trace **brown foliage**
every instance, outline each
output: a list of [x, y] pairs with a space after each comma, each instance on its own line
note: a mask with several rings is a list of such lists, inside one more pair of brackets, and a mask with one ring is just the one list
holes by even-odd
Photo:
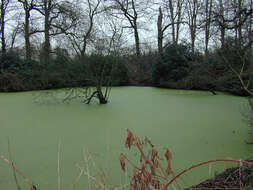
[[125, 171], [125, 161], [131, 164], [133, 168], [132, 181], [131, 179], [130, 189], [133, 190], [156, 189], [161, 190], [164, 185], [172, 171], [170, 162], [172, 158], [170, 151], [166, 148], [165, 156], [168, 163], [167, 169], [165, 169], [160, 165], [161, 160], [157, 151], [154, 146], [148, 138], [146, 138], [142, 141], [129, 130], [127, 132], [125, 144], [126, 148], [130, 149], [133, 145], [139, 150], [140, 156], [139, 166], [133, 163], [129, 160], [127, 158], [123, 153], [120, 157], [120, 162], [122, 170]]
[[125, 143], [126, 148], [129, 148], [130, 149], [134, 142], [138, 141], [137, 140], [136, 136], [129, 130], [127, 128], [127, 135]]
[[122, 154], [120, 156], [120, 162], [122, 170], [125, 171], [125, 156], [126, 155]]
[[168, 163], [167, 170], [166, 171], [168, 175], [170, 175], [172, 171], [171, 164], [172, 156], [168, 148], [166, 150], [165, 156]]

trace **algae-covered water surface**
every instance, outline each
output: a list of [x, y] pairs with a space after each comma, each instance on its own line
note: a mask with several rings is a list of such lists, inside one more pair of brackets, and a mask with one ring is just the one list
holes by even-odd
[[[43, 103], [35, 103], [34, 98], [42, 92], [4, 93], [0, 93], [0, 153], [9, 159], [8, 146], [8, 138], [10, 143], [12, 157], [17, 168], [21, 171], [35, 184], [41, 189], [46, 190], [57, 189], [58, 185], [58, 153], [60, 153], [61, 185], [63, 189], [72, 189], [74, 181], [80, 172], [78, 168], [84, 166], [87, 149], [94, 159], [97, 170], [90, 168], [92, 174], [97, 175], [99, 170], [103, 170], [106, 177], [106, 184], [112, 187], [127, 183], [129, 177], [132, 173], [131, 167], [127, 167], [127, 174], [120, 169], [119, 158], [121, 151], [134, 157], [136, 151], [126, 150], [124, 144], [126, 129], [130, 130], [140, 137], [149, 137], [163, 155], [166, 146], [171, 150], [173, 158], [172, 166], [176, 173], [192, 164], [211, 159], [224, 158], [244, 159], [252, 157], [253, 147], [244, 142], [248, 137], [248, 130], [247, 125], [243, 120], [241, 112], [245, 111], [247, 102], [245, 98], [220, 93], [214, 96], [209, 92], [172, 90], [144, 87], [114, 87], [112, 91], [109, 104], [103, 105], [92, 104], [88, 105], [76, 102], [71, 102], [67, 104], [51, 101]], [[185, 187], [197, 183], [232, 165], [224, 164], [213, 164], [192, 171], [182, 177], [178, 182]], [[12, 171], [6, 163], [0, 160], [0, 189], [15, 189], [16, 187]], [[79, 184], [74, 187], [77, 189], [88, 189], [89, 184], [86, 176], [82, 176]], [[26, 190], [27, 188], [21, 178], [17, 178]]]

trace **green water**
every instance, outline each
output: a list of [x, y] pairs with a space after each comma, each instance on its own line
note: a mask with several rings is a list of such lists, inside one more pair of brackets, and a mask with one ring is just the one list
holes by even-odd
[[[131, 175], [130, 167], [126, 175], [121, 171], [119, 163], [119, 156], [122, 152], [135, 156], [124, 148], [125, 130], [129, 128], [140, 137], [148, 136], [160, 151], [164, 154], [164, 147], [168, 147], [171, 151], [173, 156], [173, 168], [176, 173], [194, 163], [211, 159], [224, 158], [245, 159], [251, 157], [253, 152], [253, 146], [244, 144], [244, 140], [248, 138], [248, 128], [241, 115], [241, 111], [245, 109], [246, 100], [245, 98], [222, 94], [214, 96], [208, 92], [174, 90], [140, 87], [118, 87], [112, 89], [110, 104], [104, 105], [87, 105], [75, 102], [68, 104], [53, 103], [53, 101], [42, 104], [34, 103], [34, 97], [41, 92], [5, 93], [0, 93], [0, 154], [8, 156], [8, 137], [11, 145], [11, 151], [16, 167], [43, 190], [50, 190], [57, 189], [57, 164], [58, 146], [60, 141], [62, 151], [61, 156], [62, 186], [64, 190], [70, 190], [78, 174], [77, 163], [83, 167], [83, 148], [88, 149], [93, 155], [97, 168], [103, 169], [106, 173], [108, 185], [115, 186], [126, 183], [127, 175]], [[197, 169], [183, 176], [179, 182], [185, 186], [195, 184], [213, 175], [216, 171], [220, 171], [229, 166], [228, 164], [215, 164], [210, 167], [208, 166]], [[11, 169], [0, 159], [0, 189], [9, 190], [16, 188]], [[88, 189], [87, 177], [83, 176], [76, 189]], [[29, 188], [23, 184], [25, 189]]]

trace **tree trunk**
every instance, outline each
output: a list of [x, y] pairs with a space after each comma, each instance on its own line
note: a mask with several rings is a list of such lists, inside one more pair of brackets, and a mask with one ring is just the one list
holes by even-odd
[[[242, 43], [242, 24], [240, 24], [242, 21], [242, 16], [240, 12], [239, 16], [239, 20], [238, 33], [238, 37], [239, 47], [241, 47]], [[241, 12], [242, 8], [242, 0], [238, 0], [238, 11]]]
[[43, 50], [44, 61], [48, 62], [50, 59], [50, 54], [51, 50], [50, 43], [50, 18], [51, 4], [51, 0], [47, 1], [48, 0], [44, 0], [44, 7], [45, 15], [44, 20], [45, 18], [44, 23], [44, 36], [45, 40]]
[[96, 90], [97, 88], [97, 93], [100, 105], [101, 104], [106, 104], [107, 102], [107, 101], [104, 96], [102, 90], [101, 85], [97, 85]]
[[83, 46], [81, 50], [81, 56], [84, 57], [86, 53], [87, 43], [87, 41], [90, 37], [93, 27], [94, 23], [93, 25], [94, 19], [93, 21], [94, 15], [90, 15], [89, 17], [90, 23], [88, 30], [84, 36], [83, 37]]
[[137, 26], [136, 20], [135, 22], [134, 33], [135, 39], [136, 51], [136, 55], [139, 57], [141, 55], [140, 50], [140, 44], [138, 31]]
[[195, 33], [193, 29], [190, 30], [192, 30], [191, 33], [191, 50], [193, 54], [195, 51]]
[[24, 23], [25, 31], [25, 43], [26, 55], [26, 59], [31, 59], [31, 52], [30, 37], [30, 33], [29, 35], [30, 29], [30, 15], [29, 10], [25, 10], [25, 25]]
[[221, 43], [221, 47], [223, 50], [225, 43], [225, 28], [221, 26], [220, 29], [221, 34], [219, 35], [221, 35], [220, 39]]
[[208, 48], [210, 36], [210, 29], [211, 21], [212, 5], [213, 4], [212, 0], [208, 1], [210, 0], [206, 0], [206, 6], [205, 11], [206, 17], [205, 32], [205, 54], [207, 57], [208, 53]]
[[[252, 43], [252, 13], [249, 18], [250, 19], [249, 23], [248, 36], [249, 43], [253, 44]], [[251, 0], [250, 1], [250, 9], [252, 9], [253, 7], [253, 1]], [[252, 46], [251, 44], [249, 48], [250, 50], [250, 54], [252, 57]]]
[[134, 33], [135, 39], [136, 51], [137, 61], [136, 59], [138, 71], [139, 80], [138, 78], [139, 82], [140, 81], [142, 77], [142, 67], [141, 62], [139, 58], [141, 54], [140, 49], [139, 35], [138, 34], [137, 24], [135, 21]]
[[84, 57], [86, 53], [87, 39], [85, 39], [83, 43], [83, 46], [81, 52], [81, 57]]
[[[190, 32], [191, 40], [191, 49], [194, 54], [195, 50], [195, 42], [196, 38], [197, 24], [197, 19], [198, 11], [199, 7], [198, 2], [197, 0], [193, 0], [193, 2], [187, 2], [189, 3], [188, 6], [189, 6], [188, 9], [188, 20], [189, 18], [188, 23]], [[190, 4], [191, 3], [193, 4]]]
[[6, 52], [6, 47], [5, 32], [5, 19], [6, 7], [4, 1], [5, 3], [5, 0], [1, 0], [1, 46], [2, 44], [1, 50], [4, 55]]
[[160, 54], [163, 50], [163, 38], [162, 23], [163, 16], [162, 11], [160, 6], [159, 11], [159, 13], [157, 22], [158, 36], [158, 40], [157, 38], [158, 42], [158, 51]]
[[[223, 50], [225, 43], [225, 36], [226, 30], [224, 26], [221, 25], [219, 26], [220, 30], [220, 37], [221, 47]], [[220, 13], [223, 18], [224, 18], [224, 9], [223, 0], [219, 0]]]
[[169, 0], [169, 8], [171, 20], [172, 32], [172, 43], [175, 44], [176, 42], [175, 28], [175, 24], [174, 11], [173, 4], [172, 0]]
[[[249, 46], [249, 55], [251, 62], [250, 60], [250, 64], [249, 69], [253, 70], [253, 61], [252, 46], [252, 39], [253, 41], [252, 36], [252, 13], [249, 18], [250, 20], [249, 19], [248, 34], [248, 40], [250, 45]], [[253, 7], [253, 1], [251, 0], [250, 1], [250, 9], [252, 9]]]
[[181, 23], [182, 9], [182, 0], [178, 0], [177, 8], [178, 10], [177, 20], [176, 35], [176, 44], [178, 44], [179, 37], [180, 23], [181, 25], [180, 21]]
[[48, 61], [50, 58], [50, 32], [49, 34], [50, 27], [49, 23], [48, 18], [49, 17], [45, 16], [45, 32], [44, 36], [45, 34], [44, 38], [45, 36], [44, 51], [45, 61]]

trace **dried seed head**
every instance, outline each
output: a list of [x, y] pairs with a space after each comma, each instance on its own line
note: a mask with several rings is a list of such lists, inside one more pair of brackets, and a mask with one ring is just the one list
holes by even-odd
[[170, 175], [172, 171], [171, 164], [172, 155], [171, 154], [168, 148], [166, 150], [165, 156], [168, 163], [167, 170], [166, 171], [168, 175]]
[[157, 167], [158, 165], [158, 151], [154, 149], [152, 149], [151, 159], [153, 164]]
[[137, 138], [128, 128], [127, 130], [127, 134], [126, 137], [127, 135], [125, 143], [126, 148], [129, 148], [130, 149], [133, 144], [137, 139]]
[[120, 158], [120, 162], [122, 170], [125, 171], [125, 155], [121, 153]]
[[154, 146], [151, 141], [151, 140], [146, 137], [145, 139], [145, 143], [146, 142], [152, 147], [150, 148], [154, 148]]
[[172, 156], [168, 148], [166, 148], [166, 151], [165, 156], [167, 160], [168, 161], [172, 159]]

